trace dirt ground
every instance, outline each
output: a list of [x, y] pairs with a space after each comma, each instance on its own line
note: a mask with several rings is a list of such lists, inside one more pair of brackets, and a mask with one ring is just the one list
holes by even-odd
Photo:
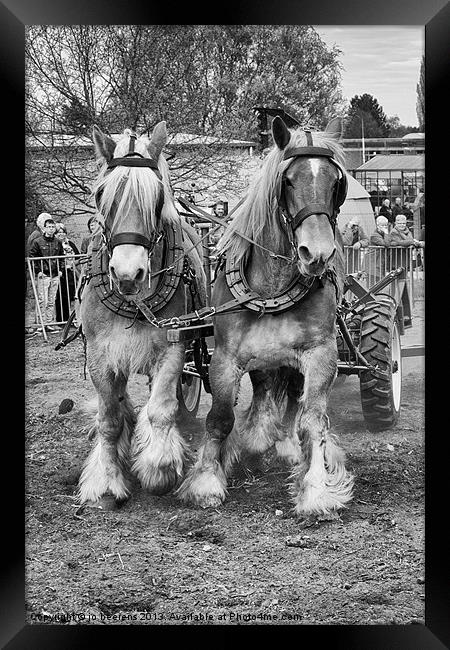
[[[228, 501], [219, 509], [203, 510], [183, 505], [172, 496], [156, 497], [144, 492], [136, 482], [131, 500], [118, 510], [110, 512], [78, 508], [74, 497], [78, 477], [91, 445], [87, 435], [93, 416], [84, 408], [96, 396], [89, 378], [85, 379], [83, 346], [79, 339], [56, 353], [53, 348], [60, 336], [51, 333], [48, 345], [40, 336], [26, 342], [26, 623], [211, 625], [218, 624], [399, 624], [424, 623], [424, 358], [419, 356], [403, 359], [402, 413], [398, 425], [384, 433], [369, 433], [362, 418], [358, 377], [337, 381], [330, 402], [330, 420], [348, 459], [347, 466], [356, 475], [354, 499], [337, 521], [302, 526], [293, 514], [287, 487], [288, 470], [268, 453], [257, 470], [238, 466], [230, 484]], [[196, 424], [183, 427], [192, 448], [197, 447], [211, 399], [204, 392]], [[131, 394], [137, 407], [144, 405], [148, 391], [145, 377], [137, 376], [132, 379]], [[63, 415], [58, 414], [58, 406], [65, 397], [74, 401], [73, 410]], [[251, 389], [244, 385], [237, 409], [244, 407]]]

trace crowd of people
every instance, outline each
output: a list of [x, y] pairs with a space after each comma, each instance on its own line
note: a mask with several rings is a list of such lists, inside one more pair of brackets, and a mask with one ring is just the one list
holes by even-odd
[[[43, 325], [47, 332], [58, 332], [69, 319], [72, 308], [76, 295], [76, 289], [82, 266], [82, 262], [78, 256], [82, 253], [88, 255], [90, 252], [94, 235], [102, 229], [101, 222], [94, 216], [88, 220], [88, 234], [83, 239], [79, 250], [76, 244], [68, 237], [66, 224], [56, 221], [49, 213], [45, 212], [39, 215], [36, 220], [36, 228], [29, 236], [27, 242], [27, 254], [29, 258], [38, 258], [32, 261], [32, 267], [36, 290], [38, 306]], [[35, 334], [40, 332], [36, 330]]]
[[390, 207], [385, 204], [386, 210], [378, 215], [375, 220], [375, 230], [367, 235], [360, 223], [360, 217], [352, 217], [342, 229], [341, 233], [344, 245], [351, 251], [346, 253], [346, 272], [350, 274], [360, 271], [362, 266], [359, 249], [370, 249], [370, 259], [366, 259], [365, 263], [369, 271], [369, 282], [370, 286], [383, 277], [386, 272], [392, 269], [401, 267], [409, 269], [409, 254], [408, 249], [413, 246], [416, 251], [416, 267], [420, 269], [423, 263], [423, 250], [425, 246], [425, 231], [423, 227], [418, 239], [414, 237], [408, 223], [408, 215], [403, 211], [398, 211], [399, 203], [393, 205], [394, 216], [387, 216], [386, 211]]

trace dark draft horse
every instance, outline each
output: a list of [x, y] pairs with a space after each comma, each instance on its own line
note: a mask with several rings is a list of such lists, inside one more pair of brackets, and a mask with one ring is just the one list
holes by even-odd
[[[127, 129], [117, 143], [94, 126], [93, 137], [96, 155], [100, 168], [92, 190], [105, 227], [103, 238], [92, 258], [94, 270], [81, 296], [80, 315], [86, 342], [87, 366], [98, 395], [98, 412], [96, 417], [94, 445], [84, 465], [79, 482], [79, 501], [83, 503], [109, 508], [126, 499], [130, 493], [129, 470], [138, 477], [144, 487], [157, 494], [164, 493], [175, 487], [184, 473], [187, 447], [177, 425], [177, 384], [183, 369], [185, 354], [184, 344], [169, 344], [166, 339], [167, 329], [151, 325], [146, 318], [124, 318], [137, 302], [152, 306], [151, 297], [158, 294], [158, 287], [162, 286], [158, 318], [164, 319], [186, 313], [186, 287], [171, 267], [180, 268], [180, 258], [186, 258], [197, 277], [198, 308], [207, 304], [200, 238], [178, 213], [173, 200], [167, 163], [161, 151], [167, 142], [166, 122], [159, 122], [150, 137], [138, 136]], [[148, 402], [136, 417], [127, 389], [130, 372], [149, 375], [151, 388]], [[172, 264], [164, 270], [170, 251]]]
[[[241, 281], [260, 298], [260, 311], [244, 308], [215, 316], [215, 347], [210, 368], [212, 406], [207, 416], [205, 437], [196, 461], [177, 492], [186, 501], [206, 507], [219, 505], [226, 496], [227, 477], [242, 448], [261, 453], [275, 444], [278, 452], [293, 464], [290, 488], [298, 517], [316, 516], [332, 517], [352, 498], [353, 478], [345, 467], [345, 457], [330, 429], [327, 401], [337, 373], [336, 306], [342, 295], [344, 280], [343, 242], [336, 226], [337, 208], [344, 202], [347, 189], [340, 138], [342, 127], [341, 118], [333, 118], [323, 133], [288, 129], [280, 117], [276, 117], [271, 125], [275, 145], [266, 158], [246, 198], [218, 245], [226, 263], [220, 265], [211, 301], [217, 307], [229, 301], [231, 296], [227, 273], [239, 278], [236, 269], [241, 269]], [[253, 386], [253, 397], [242, 426], [235, 427], [234, 409], [241, 377], [248, 372]], [[287, 310], [277, 312], [276, 307], [303, 284], [309, 290]], [[265, 304], [273, 306], [272, 314], [263, 308]]]

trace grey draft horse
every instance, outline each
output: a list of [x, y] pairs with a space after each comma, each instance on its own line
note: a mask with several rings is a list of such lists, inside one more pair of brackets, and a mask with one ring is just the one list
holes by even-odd
[[[80, 313], [83, 331], [86, 338], [87, 366], [98, 396], [98, 412], [96, 417], [94, 445], [84, 465], [79, 482], [79, 499], [81, 503], [110, 508], [127, 499], [130, 494], [129, 470], [137, 476], [144, 487], [156, 494], [166, 493], [178, 484], [184, 473], [187, 447], [177, 424], [177, 384], [183, 369], [185, 354], [184, 344], [167, 344], [166, 329], [155, 325], [157, 318], [166, 319], [186, 313], [186, 287], [180, 279], [184, 261], [195, 272], [197, 283], [197, 309], [207, 304], [200, 238], [178, 213], [173, 200], [167, 163], [161, 151], [167, 142], [166, 122], [160, 122], [155, 128], [150, 139], [126, 130], [117, 143], [95, 126], [93, 135], [96, 157], [101, 167], [93, 188], [98, 210], [104, 219], [104, 233], [93, 252], [91, 273], [82, 295]], [[137, 417], [126, 388], [130, 373], [140, 373], [149, 375], [151, 388], [148, 401]], [[138, 304], [146, 306], [147, 318], [137, 308]]]
[[[206, 420], [206, 433], [196, 461], [178, 491], [180, 497], [189, 503], [216, 507], [225, 500], [228, 475], [242, 448], [261, 453], [273, 446], [292, 463], [291, 490], [296, 514], [301, 518], [318, 515], [330, 518], [352, 498], [353, 476], [346, 470], [344, 454], [330, 430], [327, 402], [337, 371], [336, 308], [343, 292], [344, 266], [342, 239], [336, 225], [337, 211], [345, 199], [347, 184], [339, 138], [342, 131], [341, 118], [334, 118], [322, 133], [288, 129], [280, 117], [276, 117], [271, 125], [275, 142], [247, 196], [218, 245], [222, 255], [211, 301], [217, 308], [230, 300], [240, 286], [243, 300], [253, 291], [259, 297], [232, 313], [222, 313], [214, 319], [215, 347], [210, 368], [212, 406]], [[253, 397], [240, 430], [235, 425], [234, 408], [240, 381], [244, 373], [249, 373], [253, 387]]]

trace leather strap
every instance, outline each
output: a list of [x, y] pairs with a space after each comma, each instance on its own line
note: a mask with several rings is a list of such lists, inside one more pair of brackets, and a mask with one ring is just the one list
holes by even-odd
[[330, 221], [332, 220], [332, 216], [329, 211], [327, 206], [324, 204], [315, 203], [311, 203], [301, 209], [293, 218], [288, 220], [294, 232], [298, 226], [299, 227], [303, 221], [313, 214], [325, 214]]
[[313, 146], [308, 146], [304, 147], [300, 147], [292, 150], [284, 154], [283, 161], [293, 157], [302, 156], [323, 156], [332, 158], [334, 155], [331, 149]]
[[118, 245], [125, 244], [131, 244], [140, 245], [151, 250], [153, 246], [153, 241], [147, 237], [138, 233], [132, 232], [122, 232], [111, 236], [109, 243], [111, 249]]
[[156, 162], [149, 158], [137, 157], [133, 157], [141, 154], [135, 154], [131, 157], [127, 157], [113, 158], [108, 162], [107, 168], [110, 169], [114, 168], [118, 166], [133, 167], [144, 167], [152, 169], [159, 179], [163, 179], [159, 170]]

